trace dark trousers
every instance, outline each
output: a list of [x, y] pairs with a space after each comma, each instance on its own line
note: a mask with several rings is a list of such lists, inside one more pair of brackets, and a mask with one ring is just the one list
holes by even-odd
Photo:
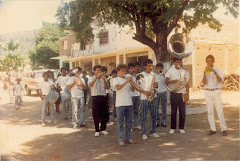
[[108, 123], [110, 120], [110, 116], [109, 118], [110, 113], [109, 104], [109, 95], [107, 92], [107, 95], [105, 97], [105, 102], [106, 100], [105, 104], [107, 108], [107, 113], [108, 113], [106, 117], [108, 118], [106, 118]]
[[83, 90], [84, 92], [84, 103], [85, 101], [84, 107], [86, 105], [87, 95], [87, 90]]
[[171, 108], [171, 129], [176, 129], [176, 123], [177, 113], [177, 109], [179, 109], [179, 129], [184, 129], [185, 119], [186, 115], [186, 111], [185, 102], [183, 102], [182, 95], [182, 93], [175, 93], [171, 92], [170, 94]]
[[[108, 112], [106, 104], [106, 99], [105, 97], [107, 96], [92, 96], [92, 113], [94, 121], [95, 129], [96, 133], [97, 132], [106, 130], [106, 128]], [[99, 130], [99, 122], [101, 122], [101, 127]]]

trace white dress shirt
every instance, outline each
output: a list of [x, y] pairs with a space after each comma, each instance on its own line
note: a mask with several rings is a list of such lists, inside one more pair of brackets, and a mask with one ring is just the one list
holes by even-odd
[[[220, 69], [216, 67], [213, 67], [213, 68], [222, 80], [222, 82], [218, 82], [217, 79], [216, 74], [215, 76], [214, 72], [211, 71], [209, 74], [206, 74], [207, 82], [208, 83], [204, 85], [205, 90], [206, 88], [210, 89], [221, 88], [222, 86], [223, 79], [223, 75]], [[201, 78], [203, 81], [204, 73], [205, 71], [202, 72], [202, 78]]]
[[[181, 76], [184, 78], [189, 79], [189, 75], [188, 71], [184, 70], [186, 69], [179, 68], [181, 69], [177, 69], [176, 70], [175, 65], [171, 65], [173, 66], [167, 71], [169, 72], [167, 72], [165, 77], [168, 77], [170, 81], [173, 80], [180, 80]], [[177, 91], [174, 91], [174, 93], [185, 93], [186, 91], [186, 87], [184, 86], [183, 88]]]
[[[106, 93], [106, 89], [104, 87], [104, 81], [101, 77], [100, 79], [96, 79], [96, 80], [92, 87], [90, 87], [91, 92], [91, 96], [104, 96], [108, 95]], [[91, 77], [89, 81], [88, 82], [88, 86], [96, 77], [97, 76], [92, 76], [94, 77]]]
[[167, 91], [167, 89], [165, 85], [165, 79], [164, 75], [158, 74], [157, 73], [158, 82], [158, 86], [157, 93], [163, 93], [163, 92]]
[[[145, 91], [150, 91], [153, 81], [154, 76], [155, 78], [155, 82], [153, 83], [158, 82], [158, 80], [156, 74], [153, 72], [149, 73], [143, 72], [140, 74], [143, 74], [144, 78], [143, 82], [140, 84], [141, 89]], [[141, 92], [140, 99], [141, 100], [147, 100], [148, 96], [142, 93]], [[157, 96], [155, 93], [155, 97]]]
[[52, 85], [55, 84], [50, 80], [47, 81], [41, 80], [39, 84], [40, 90], [41, 88], [42, 95], [48, 95], [50, 93]]
[[24, 89], [22, 83], [17, 84], [19, 83], [15, 83], [14, 88], [14, 92], [15, 96], [21, 96], [23, 92]]
[[116, 91], [116, 89], [113, 85], [113, 80], [118, 77], [114, 77], [116, 78], [111, 78], [110, 81], [110, 87], [112, 91]]
[[[84, 97], [84, 93], [82, 87], [77, 87], [79, 86], [75, 85], [71, 88], [71, 97], [74, 98], [79, 98]], [[73, 84], [75, 77], [75, 76], [71, 77], [70, 77], [67, 83], [67, 85], [69, 85]], [[80, 78], [82, 81], [85, 86], [85, 80], [82, 78]]]
[[62, 89], [62, 91], [59, 92], [63, 93], [63, 91], [66, 87], [67, 85], [67, 83], [70, 77], [68, 75], [64, 76], [60, 75], [62, 76], [59, 76], [56, 83], [60, 84], [59, 85]]

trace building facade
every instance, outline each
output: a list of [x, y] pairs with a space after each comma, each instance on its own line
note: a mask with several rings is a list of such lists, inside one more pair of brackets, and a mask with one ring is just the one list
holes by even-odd
[[[143, 71], [143, 61], [148, 58], [153, 60], [155, 66], [156, 64], [156, 59], [153, 51], [149, 47], [138, 42], [132, 39], [134, 33], [127, 26], [121, 29], [116, 25], [106, 25], [105, 30], [101, 32], [101, 36], [97, 37], [100, 30], [96, 25], [93, 27], [95, 37], [93, 42], [85, 43], [76, 41], [74, 33], [72, 33], [64, 37], [59, 39], [59, 55], [60, 67], [65, 66], [71, 69], [78, 66], [89, 72], [92, 71], [93, 66], [99, 64], [107, 67], [109, 74], [120, 63], [128, 64], [130, 62], [139, 62], [142, 66]], [[201, 82], [201, 75], [206, 66], [205, 59], [207, 55], [212, 54], [215, 58], [215, 65], [221, 69], [224, 75], [227, 75], [233, 73], [238, 73], [239, 65], [239, 24], [235, 22], [234, 27], [232, 21], [223, 21], [222, 32], [217, 32], [204, 25], [200, 26], [196, 29], [192, 30], [189, 36], [194, 44], [194, 50], [191, 56], [183, 60], [183, 64], [190, 74], [190, 87], [199, 85]], [[166, 69], [170, 68], [170, 63], [163, 64]]]

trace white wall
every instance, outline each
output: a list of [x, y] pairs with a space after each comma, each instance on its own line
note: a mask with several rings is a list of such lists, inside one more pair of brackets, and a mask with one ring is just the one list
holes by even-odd
[[106, 25], [105, 28], [108, 32], [108, 44], [106, 44], [100, 45], [100, 40], [97, 36], [100, 31], [101, 30], [97, 28], [93, 30], [94, 36], [95, 34], [93, 45], [94, 50], [94, 54], [108, 52], [106, 51], [116, 50], [117, 48], [117, 29], [116, 25]]
[[119, 28], [118, 26], [117, 31], [117, 49], [120, 50], [130, 48], [145, 47], [147, 46], [137, 41], [132, 38], [134, 35], [135, 30], [134, 28], [131, 32], [129, 26], [125, 26], [124, 28]]

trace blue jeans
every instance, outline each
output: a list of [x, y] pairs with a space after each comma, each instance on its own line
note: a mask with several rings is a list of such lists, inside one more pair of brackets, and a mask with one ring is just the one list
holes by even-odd
[[140, 96], [134, 96], [132, 97], [133, 107], [133, 117], [134, 127], [139, 126], [139, 112], [140, 100]]
[[42, 102], [42, 123], [45, 123], [46, 118], [46, 114], [48, 106], [49, 106], [50, 112], [50, 117], [52, 122], [55, 120], [54, 115], [54, 104], [49, 102], [45, 97], [41, 102]]
[[77, 120], [78, 108], [79, 106], [80, 121], [80, 125], [83, 125], [84, 124], [85, 114], [85, 108], [84, 97], [80, 97], [82, 98], [72, 98], [72, 121], [74, 126], [78, 125], [77, 124]]
[[123, 132], [124, 116], [125, 118], [125, 140], [129, 140], [131, 139], [131, 135], [132, 119], [132, 113], [133, 109], [132, 106], [121, 106], [116, 108], [117, 114], [117, 122], [118, 138], [118, 142], [123, 142]]
[[141, 106], [140, 105], [141, 109], [141, 115], [140, 113], [141, 119], [141, 131], [142, 135], [146, 135], [146, 124], [148, 112], [149, 109], [150, 111], [151, 116], [150, 125], [150, 134], [152, 134], [156, 132], [156, 117], [158, 109], [157, 104], [157, 97], [155, 97], [152, 102], [148, 102], [147, 100], [140, 100]]
[[114, 118], [117, 118], [117, 114], [115, 105], [116, 103], [116, 91], [113, 91], [113, 114]]
[[166, 124], [166, 113], [167, 99], [167, 91], [166, 91], [162, 93], [157, 93], [158, 103], [157, 107], [158, 106], [157, 120], [157, 124], [160, 124], [160, 120], [159, 109], [160, 102], [161, 102], [162, 110], [162, 117], [161, 122], [162, 124]]

